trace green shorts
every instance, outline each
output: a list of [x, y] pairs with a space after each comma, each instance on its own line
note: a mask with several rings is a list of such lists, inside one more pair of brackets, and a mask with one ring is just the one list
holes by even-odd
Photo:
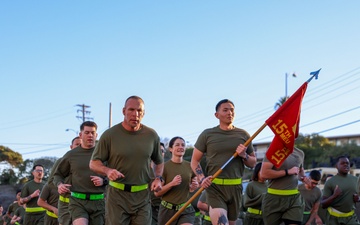
[[[176, 218], [172, 224], [174, 225], [179, 224], [187, 223], [194, 224], [195, 218], [195, 211], [193, 207], [192, 206], [188, 206], [190, 207], [185, 208], [185, 210]], [[161, 205], [159, 211], [158, 221], [158, 225], [165, 225], [177, 212], [177, 210], [173, 209], [168, 209]]]
[[58, 219], [47, 215], [45, 215], [44, 218], [44, 224], [47, 225], [57, 225], [59, 224]]
[[280, 224], [284, 219], [301, 222], [303, 221], [304, 204], [303, 200], [300, 194], [290, 195], [277, 195], [266, 193], [262, 201], [262, 212], [264, 220], [264, 225]]
[[24, 219], [23, 221], [23, 225], [35, 225], [33, 224], [39, 225], [43, 225], [44, 223], [44, 221], [45, 211], [44, 211], [40, 213], [25, 213]]
[[126, 225], [130, 224], [135, 225], [151, 224], [151, 214], [150, 191], [147, 189], [142, 191], [136, 192], [129, 192], [118, 189], [108, 185], [107, 191], [106, 204], [106, 225]]
[[217, 185], [213, 184], [208, 188], [206, 189], [207, 195], [207, 204], [213, 208], [221, 208], [226, 210], [228, 215], [227, 216], [229, 221], [236, 221], [240, 213], [242, 206], [242, 185]]
[[66, 225], [71, 225], [71, 218], [69, 210], [69, 203], [63, 202], [59, 200], [58, 203], [58, 218], [59, 224]]
[[105, 204], [104, 200], [84, 200], [76, 198], [75, 198], [71, 196], [70, 198], [69, 209], [72, 221], [73, 221], [78, 218], [85, 218], [89, 220], [89, 225], [102, 225], [106, 222], [104, 222], [105, 210]]

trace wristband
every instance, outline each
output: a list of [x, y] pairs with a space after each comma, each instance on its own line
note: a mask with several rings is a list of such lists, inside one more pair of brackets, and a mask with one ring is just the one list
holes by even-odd
[[285, 173], [287, 177], [289, 174], [288, 173], [288, 169], [285, 169]]
[[200, 183], [201, 185], [204, 180], [205, 179], [207, 178], [205, 177], [203, 177], [200, 181]]

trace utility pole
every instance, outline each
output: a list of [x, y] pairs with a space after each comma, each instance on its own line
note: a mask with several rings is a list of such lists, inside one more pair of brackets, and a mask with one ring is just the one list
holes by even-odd
[[92, 112], [88, 110], [85, 109], [89, 108], [91, 107], [84, 104], [77, 104], [76, 106], [80, 107], [82, 108], [77, 110], [78, 114], [80, 112], [82, 112], [82, 116], [77, 116], [77, 118], [82, 119], [83, 122], [85, 122], [85, 120], [93, 120], [93, 118], [84, 116], [87, 115], [88, 115]]
[[112, 124], [112, 105], [110, 102], [109, 107], [109, 128], [111, 128]]

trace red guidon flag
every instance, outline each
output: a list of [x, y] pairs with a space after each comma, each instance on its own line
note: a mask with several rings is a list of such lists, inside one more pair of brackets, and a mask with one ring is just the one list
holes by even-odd
[[271, 143], [269, 148], [266, 153], [266, 156], [271, 163], [278, 169], [285, 160], [293, 151], [295, 139], [298, 135], [300, 118], [301, 106], [302, 100], [306, 91], [308, 82], [306, 82], [269, 118], [266, 121], [266, 123], [275, 135], [274, 139]]

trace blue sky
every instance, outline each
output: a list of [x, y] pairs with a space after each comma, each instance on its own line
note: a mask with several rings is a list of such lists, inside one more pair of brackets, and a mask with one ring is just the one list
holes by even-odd
[[[288, 93], [291, 94], [309, 78], [309, 73], [322, 68], [319, 79], [311, 81], [304, 99], [301, 117], [300, 132], [306, 134], [321, 132], [323, 136], [359, 134], [359, 125], [360, 63], [359, 1], [335, 1], [331, 0], [309, 1], [192, 1], [0, 1], [0, 83], [1, 87], [0, 134], [0, 144], [21, 153], [25, 159], [43, 156], [62, 156], [68, 149], [75, 132], [66, 129], [79, 130], [80, 123], [77, 104], [89, 104], [90, 115], [99, 126], [99, 136], [109, 127], [109, 104], [112, 103], [113, 124], [121, 122], [123, 118], [121, 110], [126, 98], [131, 95], [139, 95], [145, 100], [146, 114], [142, 122], [155, 129], [161, 138], [182, 136], [190, 143], [194, 143], [201, 131], [219, 124], [214, 115], [215, 104], [221, 99], [228, 98], [234, 101], [236, 109], [235, 125], [253, 134], [274, 111], [274, 105], [285, 93], [285, 74], [297, 73], [297, 77], [288, 76]], [[255, 138], [254, 142], [270, 141], [273, 135], [267, 127]]]

